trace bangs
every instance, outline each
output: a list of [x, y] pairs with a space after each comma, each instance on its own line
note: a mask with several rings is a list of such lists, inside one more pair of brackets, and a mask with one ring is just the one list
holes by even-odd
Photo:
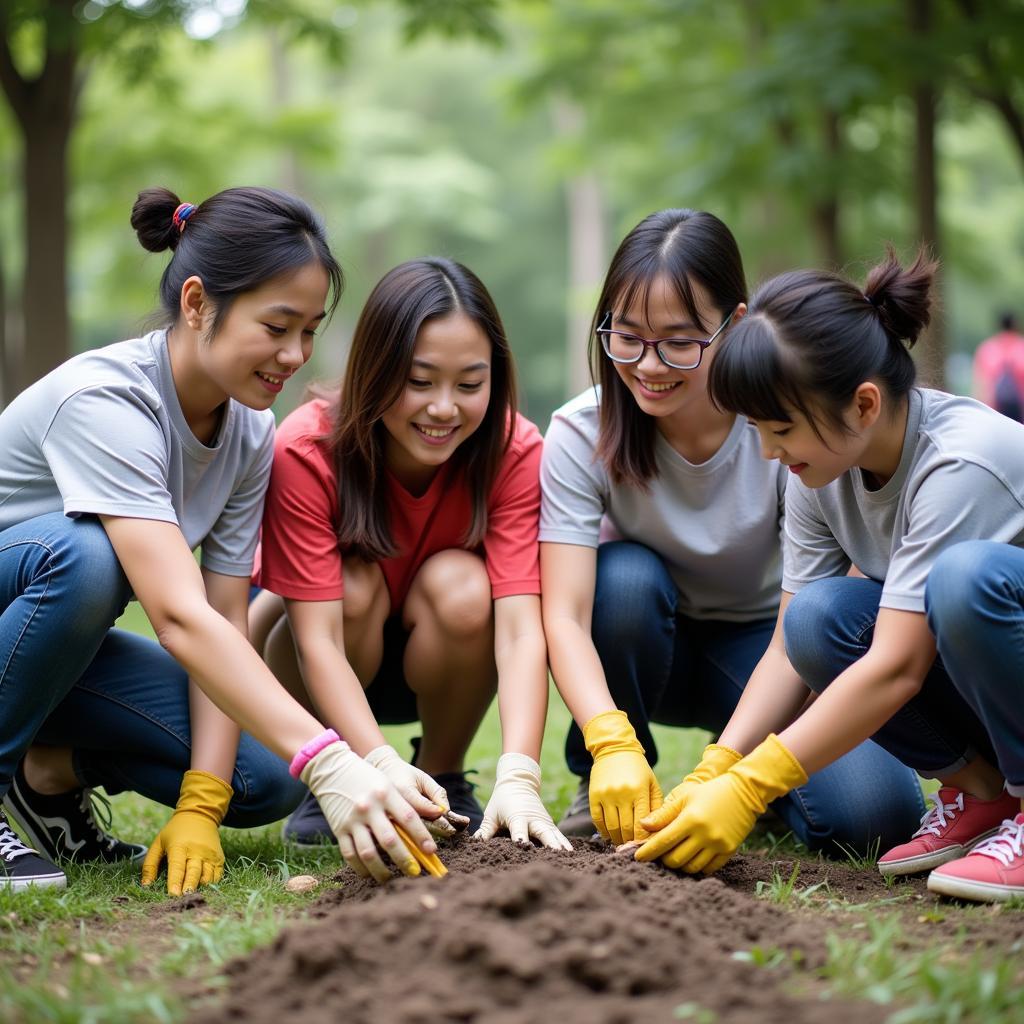
[[649, 314], [651, 287], [658, 278], [665, 282], [671, 294], [675, 296], [696, 325], [703, 331], [710, 332], [711, 328], [705, 323], [697, 308], [695, 295], [691, 286], [688, 273], [677, 273], [665, 264], [659, 253], [652, 253], [629, 269], [629, 276], [625, 283], [616, 290], [613, 302], [609, 302], [609, 309], [600, 311], [599, 316], [610, 310], [613, 315], [621, 313], [635, 305], [644, 310], [647, 328], [653, 329]]
[[801, 411], [813, 424], [814, 420], [801, 397], [800, 376], [797, 367], [777, 342], [772, 325], [762, 316], [754, 314], [745, 317], [723, 337], [712, 361], [709, 384], [712, 400], [718, 408], [758, 421], [791, 422], [793, 410]]

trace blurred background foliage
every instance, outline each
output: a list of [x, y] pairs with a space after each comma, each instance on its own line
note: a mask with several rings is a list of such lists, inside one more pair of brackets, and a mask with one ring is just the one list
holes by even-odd
[[[0, 70], [0, 342], [3, 401], [71, 352], [133, 336], [147, 320], [166, 256], [143, 253], [129, 228], [128, 214], [138, 189], [162, 183], [194, 203], [231, 184], [264, 184], [299, 192], [321, 211], [349, 281], [346, 296], [306, 375], [337, 376], [360, 304], [380, 274], [404, 259], [427, 253], [447, 254], [472, 266], [494, 293], [518, 357], [529, 415], [545, 426], [550, 410], [586, 381], [584, 356], [592, 301], [611, 252], [623, 234], [649, 211], [672, 204], [710, 209], [730, 224], [740, 243], [751, 284], [793, 265], [828, 265], [861, 276], [889, 240], [905, 255], [926, 239], [944, 264], [942, 315], [924, 354], [928, 377], [961, 391], [969, 385], [963, 362], [1004, 310], [1024, 310], [1024, 0], [630, 0], [358, 0], [2, 0]], [[294, 385], [279, 403], [284, 413], [302, 397]], [[55, 172], [63, 136], [67, 141], [65, 177]]]

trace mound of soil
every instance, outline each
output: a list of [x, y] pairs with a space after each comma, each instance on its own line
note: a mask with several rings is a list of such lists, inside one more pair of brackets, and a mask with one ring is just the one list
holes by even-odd
[[[786, 913], [729, 884], [728, 876], [698, 879], [680, 876], [580, 840], [572, 854], [521, 848], [504, 839], [483, 843], [465, 838], [441, 850], [450, 873], [445, 879], [396, 879], [383, 888], [343, 870], [344, 887], [327, 893], [315, 907], [313, 922], [285, 931], [272, 946], [230, 966], [227, 998], [201, 1020], [208, 1022], [301, 1020], [305, 1023], [384, 1024], [531, 1024], [544, 1019], [566, 1024], [626, 1024], [633, 1021], [728, 1021], [737, 1024], [817, 1024], [827, 1012], [830, 1024], [871, 1024], [885, 1018], [881, 1007], [831, 1000], [823, 1006], [809, 970], [823, 962], [825, 924], [809, 916]], [[743, 956], [780, 963], [770, 972]], [[729, 870], [743, 873], [742, 862]]]

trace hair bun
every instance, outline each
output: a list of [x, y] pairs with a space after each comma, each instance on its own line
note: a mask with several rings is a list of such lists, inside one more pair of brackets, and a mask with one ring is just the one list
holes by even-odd
[[906, 341], [908, 347], [913, 347], [923, 329], [929, 324], [931, 316], [931, 292], [938, 265], [925, 246], [920, 248], [913, 264], [904, 270], [894, 250], [890, 245], [885, 260], [869, 272], [863, 295], [877, 311], [881, 324], [888, 334], [898, 341]]
[[174, 213], [181, 203], [180, 198], [167, 188], [155, 187], [140, 192], [133, 206], [130, 220], [140, 243], [149, 252], [160, 252], [176, 248], [180, 237], [179, 229], [173, 222]]

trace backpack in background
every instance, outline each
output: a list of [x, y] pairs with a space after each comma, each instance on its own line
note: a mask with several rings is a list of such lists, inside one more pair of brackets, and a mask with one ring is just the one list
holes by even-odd
[[1013, 369], [1009, 361], [1005, 361], [994, 385], [993, 398], [993, 408], [998, 412], [1017, 422], [1024, 422], [1024, 398], [1021, 394]]

